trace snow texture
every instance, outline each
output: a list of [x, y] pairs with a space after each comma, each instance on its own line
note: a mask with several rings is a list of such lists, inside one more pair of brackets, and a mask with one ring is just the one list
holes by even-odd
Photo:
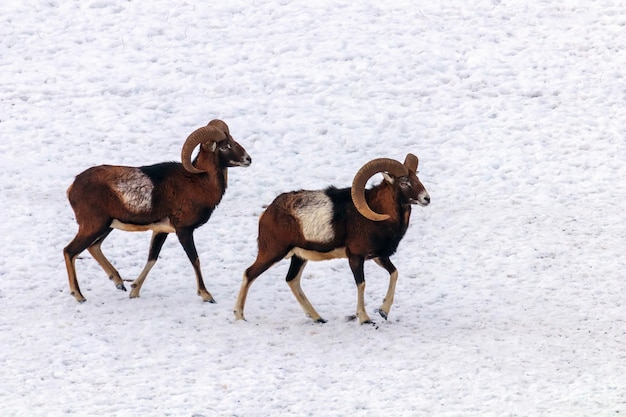
[[[0, 293], [0, 402], [3, 416], [611, 416], [626, 414], [626, 9], [622, 1], [479, 0], [475, 1], [256, 1], [4, 0], [0, 6]], [[77, 261], [78, 278], [88, 302], [79, 305], [69, 293], [62, 250], [78, 230], [65, 194], [75, 175], [94, 164], [137, 166], [178, 159], [186, 135], [214, 118], [222, 118], [253, 159], [251, 167], [229, 170], [229, 188], [213, 217], [194, 234], [208, 288], [219, 303], [203, 303], [197, 295], [192, 267], [175, 237], [170, 236], [138, 299], [116, 289], [87, 251]], [[366, 264], [366, 306], [378, 327], [345, 321], [356, 309], [356, 288], [346, 260], [309, 263], [303, 273], [303, 289], [328, 324], [315, 324], [305, 316], [284, 281], [289, 262], [280, 262], [253, 283], [246, 305], [246, 322], [234, 320], [232, 311], [243, 273], [256, 257], [257, 220], [265, 205], [283, 191], [349, 186], [355, 172], [367, 161], [381, 156], [402, 160], [409, 151], [420, 157], [420, 178], [433, 198], [430, 207], [415, 207], [408, 231], [393, 259], [400, 272], [396, 297], [387, 322], [375, 313], [387, 288], [388, 274], [372, 262]], [[113, 232], [102, 248], [126, 280], [135, 278], [146, 261], [150, 233]]]

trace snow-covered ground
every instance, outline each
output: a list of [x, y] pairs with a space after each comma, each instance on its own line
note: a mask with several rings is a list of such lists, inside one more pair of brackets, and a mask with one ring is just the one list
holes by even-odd
[[[0, 6], [0, 330], [0, 414], [4, 416], [323, 416], [613, 416], [626, 414], [626, 9], [622, 1], [363, 1], [252, 1], [4, 0]], [[230, 169], [230, 187], [211, 220], [194, 234], [208, 288], [219, 303], [206, 305], [195, 293], [193, 270], [177, 240], [170, 236], [138, 299], [117, 290], [86, 251], [77, 262], [78, 278], [87, 302], [79, 305], [69, 294], [62, 249], [78, 230], [64, 192], [77, 173], [94, 164], [140, 165], [179, 159], [181, 143], [191, 131], [214, 118], [222, 118], [253, 159], [252, 167]], [[387, 274], [371, 262], [366, 265], [366, 306], [379, 328], [344, 321], [356, 308], [356, 288], [345, 259], [308, 264], [303, 277], [303, 289], [328, 323], [319, 326], [306, 318], [284, 281], [288, 262], [282, 262], [260, 277], [251, 288], [246, 308], [247, 322], [235, 322], [232, 311], [243, 271], [255, 258], [258, 214], [277, 194], [294, 189], [349, 185], [356, 170], [368, 160], [383, 156], [402, 160], [409, 151], [420, 156], [420, 177], [433, 199], [429, 208], [414, 208], [411, 225], [393, 260], [401, 274], [389, 322], [375, 315], [387, 287]], [[134, 279], [146, 260], [149, 234], [114, 231], [103, 249], [125, 278]]]

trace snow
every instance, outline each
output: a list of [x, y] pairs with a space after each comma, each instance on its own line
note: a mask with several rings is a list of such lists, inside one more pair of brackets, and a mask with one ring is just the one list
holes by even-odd
[[[624, 218], [626, 195], [626, 8], [617, 0], [552, 2], [538, 0], [353, 2], [329, 0], [315, 2], [234, 0], [226, 2], [97, 0], [80, 2], [53, 0], [5, 1], [0, 5], [0, 244], [0, 347], [0, 403], [5, 416], [265, 416], [269, 415], [354, 416], [609, 416], [626, 414], [626, 228]], [[195, 233], [206, 284], [218, 304], [204, 304], [196, 294], [193, 270], [177, 240], [170, 236], [138, 299], [117, 290], [86, 251], [77, 262], [78, 280], [88, 302], [79, 305], [69, 294], [62, 250], [78, 229], [64, 193], [76, 174], [95, 164], [143, 165], [177, 159], [187, 134], [214, 118], [222, 118], [252, 157], [252, 167], [230, 169], [228, 191], [210, 221]], [[305, 316], [284, 281], [288, 262], [280, 263], [261, 276], [251, 288], [246, 306], [246, 322], [235, 322], [232, 310], [244, 270], [256, 257], [256, 226], [262, 207], [283, 191], [348, 185], [359, 166], [376, 157], [402, 159], [410, 151], [420, 157], [420, 178], [432, 196], [431, 206], [414, 208], [410, 228], [393, 258], [401, 276], [388, 322], [375, 313], [387, 288], [387, 273], [372, 263], [366, 263], [366, 306], [378, 327], [345, 321], [356, 308], [356, 288], [345, 259], [310, 263], [304, 271], [303, 289], [328, 324], [315, 324]], [[136, 277], [145, 262], [150, 234], [114, 231], [102, 249], [127, 280]]]

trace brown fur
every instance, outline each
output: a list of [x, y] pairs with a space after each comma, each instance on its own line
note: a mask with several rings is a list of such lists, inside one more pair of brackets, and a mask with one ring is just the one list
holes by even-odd
[[68, 188], [67, 195], [75, 214], [79, 229], [75, 237], [63, 250], [67, 269], [71, 294], [80, 302], [86, 301], [78, 286], [74, 262], [76, 257], [87, 248], [120, 290], [126, 290], [120, 275], [100, 251], [100, 245], [114, 227], [129, 231], [153, 230], [153, 234], [148, 263], [133, 285], [132, 297], [137, 297], [142, 283], [157, 257], [168, 233], [175, 233], [193, 265], [198, 285], [198, 293], [206, 301], [214, 301], [204, 285], [192, 232], [207, 221], [221, 200], [227, 186], [226, 176], [228, 167], [250, 165], [250, 158], [244, 149], [226, 132], [226, 139], [216, 145], [202, 145], [194, 163], [195, 167], [205, 172], [200, 174], [193, 174], [186, 171], [180, 163], [169, 162], [139, 168], [107, 165], [92, 167], [77, 176], [73, 184]]
[[[398, 271], [389, 259], [396, 250], [408, 227], [412, 204], [429, 205], [430, 198], [416, 174], [417, 159], [407, 158], [408, 175], [404, 177], [393, 177], [388, 174], [388, 178], [365, 193], [368, 206], [377, 213], [383, 213], [390, 216], [386, 221], [373, 221], [361, 215], [354, 205], [349, 188], [341, 189], [329, 188], [325, 191], [333, 210], [332, 222], [333, 238], [327, 242], [316, 242], [305, 239], [294, 207], [299, 207], [302, 201], [320, 201], [308, 197], [306, 193], [319, 193], [319, 191], [299, 191], [281, 194], [267, 208], [260, 218], [258, 238], [258, 254], [254, 263], [245, 271], [243, 281], [235, 308], [236, 319], [244, 319], [243, 311], [248, 290], [253, 281], [271, 266], [285, 257], [291, 257], [291, 265], [286, 278], [295, 296], [307, 315], [315, 321], [324, 322], [303, 293], [299, 283], [302, 270], [308, 260], [320, 260], [347, 256], [358, 289], [357, 316], [362, 324], [370, 321], [363, 304], [363, 294], [365, 283], [363, 264], [366, 259], [373, 259], [390, 274], [390, 285], [384, 302], [378, 312], [386, 318], [392, 303]], [[328, 206], [319, 206], [315, 210], [329, 210]]]

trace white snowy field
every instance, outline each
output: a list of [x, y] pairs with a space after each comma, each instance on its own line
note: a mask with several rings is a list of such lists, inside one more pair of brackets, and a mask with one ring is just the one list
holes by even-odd
[[[4, 0], [0, 5], [0, 197], [0, 412], [1, 416], [615, 416], [626, 414], [626, 11], [623, 1], [363, 1], [256, 1]], [[171, 235], [137, 300], [118, 290], [86, 251], [77, 262], [78, 280], [88, 302], [79, 305], [69, 293], [62, 250], [78, 230], [64, 192], [78, 172], [97, 164], [143, 165], [179, 159], [181, 144], [190, 132], [214, 118], [222, 118], [252, 157], [252, 167], [230, 169], [228, 192], [208, 223], [194, 233], [206, 284], [218, 304], [204, 304], [196, 294], [192, 267], [175, 237]], [[356, 309], [356, 287], [346, 260], [308, 263], [302, 287], [328, 324], [315, 324], [305, 316], [284, 281], [288, 260], [262, 275], [249, 290], [245, 322], [235, 322], [232, 310], [244, 270], [255, 259], [257, 220], [265, 205], [282, 191], [348, 186], [360, 165], [376, 157], [403, 159], [409, 151], [420, 157], [420, 178], [433, 198], [430, 207], [414, 207], [410, 228], [393, 259], [400, 273], [395, 303], [386, 322], [374, 312], [386, 292], [388, 275], [373, 263], [366, 263], [366, 306], [378, 328], [345, 321]], [[150, 233], [113, 232], [102, 249], [126, 279], [134, 279], [146, 261]]]

